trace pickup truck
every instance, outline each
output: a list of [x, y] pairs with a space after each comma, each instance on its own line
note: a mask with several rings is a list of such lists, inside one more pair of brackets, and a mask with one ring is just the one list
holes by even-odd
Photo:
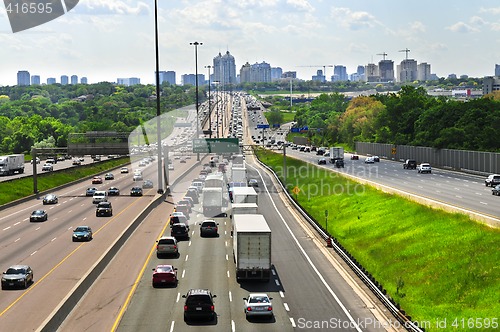
[[420, 173], [431, 173], [431, 168], [430, 164], [426, 163], [422, 163], [417, 166], [417, 172]]

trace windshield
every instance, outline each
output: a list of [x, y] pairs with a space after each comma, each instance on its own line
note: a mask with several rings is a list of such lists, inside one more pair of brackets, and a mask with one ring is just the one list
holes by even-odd
[[25, 269], [20, 268], [14, 269], [16, 268], [9, 268], [6, 272], [5, 274], [23, 274], [25, 273]]

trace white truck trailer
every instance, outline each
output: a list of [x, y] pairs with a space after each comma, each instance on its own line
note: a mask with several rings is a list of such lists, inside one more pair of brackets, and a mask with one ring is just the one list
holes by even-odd
[[24, 173], [24, 154], [11, 154], [13, 155], [8, 155], [0, 156], [0, 175], [11, 175], [17, 172], [17, 173], [21, 174]]
[[232, 182], [242, 182], [247, 183], [247, 175], [246, 168], [244, 167], [237, 167], [233, 166], [231, 169], [231, 178]]
[[338, 160], [343, 160], [344, 158], [344, 148], [342, 147], [331, 147], [330, 150], [330, 161], [331, 163], [335, 163]]
[[232, 190], [232, 200], [233, 204], [236, 203], [254, 203], [258, 205], [258, 195], [254, 188], [255, 187], [234, 187]]
[[223, 192], [222, 188], [218, 187], [214, 188], [206, 188], [205, 186], [202, 190], [203, 197], [202, 198], [203, 216], [212, 218], [216, 217], [225, 216], [223, 213]]
[[233, 252], [236, 269], [236, 276], [237, 280], [249, 279], [258, 280], [269, 281], [271, 274], [271, 231], [264, 216], [259, 214], [238, 214], [233, 217], [234, 230], [233, 237]]

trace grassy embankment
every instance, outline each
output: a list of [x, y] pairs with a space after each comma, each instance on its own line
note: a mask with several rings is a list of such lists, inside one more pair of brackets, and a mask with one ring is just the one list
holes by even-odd
[[[295, 199], [325, 228], [325, 210], [328, 210], [328, 232], [342, 243], [353, 255], [383, 286], [391, 297], [417, 322], [429, 322], [428, 330], [437, 331], [436, 322], [447, 320], [447, 330], [470, 330], [481, 321], [484, 327], [488, 319], [497, 318], [500, 311], [500, 231], [475, 222], [461, 214], [453, 214], [420, 205], [398, 196], [384, 193], [369, 186], [354, 182], [333, 172], [287, 157], [287, 183], [289, 191], [297, 185], [301, 190]], [[261, 150], [258, 154], [261, 161], [272, 167], [283, 180], [283, 155]]]
[[[70, 182], [78, 180], [95, 174], [104, 172], [128, 163], [130, 159], [127, 157], [125, 158], [107, 160], [103, 162], [90, 164], [77, 167], [71, 167], [64, 171], [53, 172], [49, 173], [42, 173], [38, 175], [37, 182], [39, 193]], [[29, 196], [33, 194], [33, 177], [27, 177], [8, 181], [0, 182], [0, 205], [25, 197]]]

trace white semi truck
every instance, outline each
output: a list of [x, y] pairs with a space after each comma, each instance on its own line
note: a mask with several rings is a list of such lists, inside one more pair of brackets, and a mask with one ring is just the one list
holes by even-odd
[[247, 179], [246, 168], [244, 167], [237, 167], [233, 166], [231, 169], [231, 178], [232, 182], [240, 182], [247, 183]]
[[203, 216], [212, 218], [216, 217], [225, 216], [223, 213], [223, 192], [222, 188], [218, 187], [214, 187], [208, 188], [204, 187], [202, 190], [203, 197], [202, 198]]
[[24, 173], [24, 154], [11, 154], [13, 155], [8, 155], [0, 156], [0, 175], [11, 175], [17, 172], [17, 173], [21, 174]]
[[232, 200], [233, 204], [236, 203], [254, 203], [258, 205], [258, 195], [254, 188], [255, 187], [234, 187], [232, 190]]
[[236, 276], [237, 280], [251, 279], [256, 280], [269, 281], [271, 274], [271, 231], [264, 216], [259, 214], [237, 214], [233, 216], [233, 223], [234, 227], [233, 234], [233, 252], [236, 269]]

